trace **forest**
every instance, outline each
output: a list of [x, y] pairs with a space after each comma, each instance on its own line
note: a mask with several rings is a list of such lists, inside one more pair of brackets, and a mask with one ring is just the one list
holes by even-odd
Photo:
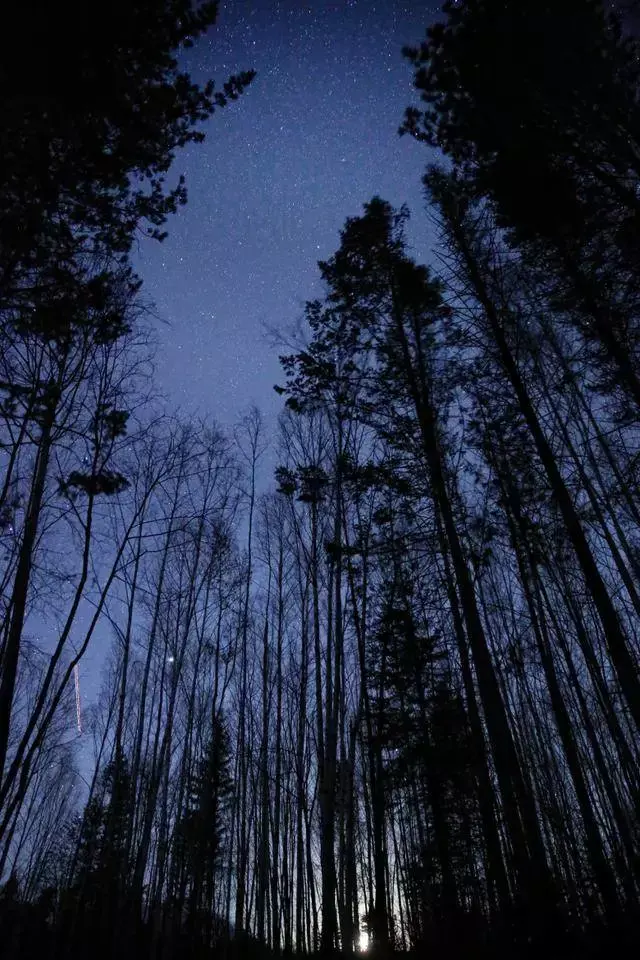
[[[397, 132], [426, 144], [420, 177], [438, 235], [429, 265], [414, 262], [406, 238], [409, 211], [372, 196], [337, 230], [334, 255], [318, 264], [323, 293], [305, 305], [305, 343], [282, 343], [281, 415], [272, 439], [258, 407], [239, 412], [236, 429], [182, 418], [156, 399], [151, 340], [153, 313], [133, 264], [138, 236], [161, 242], [189, 186], [167, 179], [176, 151], [216, 132], [216, 114], [251, 96], [252, 70], [203, 86], [181, 70], [180, 51], [201, 41], [217, 18], [217, 3], [182, 0], [111, 0], [98, 30], [67, 0], [39, 13], [58, 66], [13, 56], [0, 66], [4, 92], [0, 137], [0, 957], [84, 960], [319, 956], [491, 958], [634, 956], [640, 947], [640, 51], [634, 7], [591, 0], [451, 0], [425, 20], [425, 36], [403, 52], [415, 93]], [[77, 667], [96, 644], [105, 647], [99, 698], [76, 715]], [[270, 442], [278, 465], [267, 491], [257, 482]], [[14, 11], [26, 36], [33, 12], [27, 2]]]

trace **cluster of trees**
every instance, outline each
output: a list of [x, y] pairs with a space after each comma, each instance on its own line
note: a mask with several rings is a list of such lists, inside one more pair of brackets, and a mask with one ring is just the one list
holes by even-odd
[[[308, 343], [282, 358], [284, 410], [278, 428], [276, 486], [261, 494], [256, 481], [268, 441], [258, 410], [249, 411], [229, 436], [211, 424], [186, 425], [151, 410], [143, 306], [127, 254], [141, 222], [156, 238], [184, 192], [163, 187], [174, 148], [199, 136], [196, 124], [243, 90], [251, 74], [231, 79], [220, 96], [178, 74], [173, 52], [212, 23], [216, 7], [159, 2], [122, 6], [117, 60], [102, 58], [122, 78], [121, 99], [78, 104], [78, 116], [13, 103], [3, 135], [0, 234], [2, 537], [0, 725], [0, 948], [11, 958], [46, 948], [56, 956], [143, 954], [157, 958], [357, 951], [536, 956], [598, 956], [610, 944], [637, 952], [640, 885], [640, 637], [639, 350], [640, 66], [637, 41], [598, 0], [506, 0], [450, 2], [419, 48], [407, 51], [423, 105], [408, 110], [402, 129], [442, 152], [443, 164], [427, 168], [424, 188], [440, 230], [438, 271], [413, 262], [404, 236], [408, 213], [376, 197], [344, 225], [336, 253], [320, 266], [325, 295], [307, 304]], [[73, 737], [72, 672], [91, 640], [113, 637], [100, 699], [85, 724], [94, 744], [91, 764]], [[102, 47], [87, 59], [73, 50], [89, 84]], [[151, 5], [158, 17], [156, 34], [139, 30]]]

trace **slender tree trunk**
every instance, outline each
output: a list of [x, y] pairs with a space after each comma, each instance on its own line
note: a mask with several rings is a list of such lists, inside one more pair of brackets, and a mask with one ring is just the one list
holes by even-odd
[[[640, 729], [640, 683], [637, 664], [629, 649], [619, 617], [593, 555], [580, 521], [549, 444], [540, 424], [519, 369], [507, 342], [498, 310], [490, 295], [470, 246], [463, 225], [449, 219], [452, 240], [463, 259], [471, 286], [482, 307], [505, 373], [513, 389], [523, 417], [529, 429], [555, 499], [558, 505], [579, 564], [601, 620], [611, 662], [636, 727]], [[638, 382], [638, 400], [640, 406], [640, 382]]]
[[56, 412], [56, 407], [54, 403], [47, 412], [42, 428], [22, 541], [19, 553], [10, 605], [11, 615], [2, 657], [2, 675], [0, 679], [0, 785], [3, 781], [9, 743], [12, 709], [28, 595], [30, 585], [34, 554], [52, 447], [52, 435]]
[[549, 912], [555, 899], [534, 801], [525, 781], [477, 604], [472, 581], [456, 525], [452, 506], [449, 497], [439, 450], [438, 433], [434, 416], [428, 400], [429, 394], [424, 363], [412, 359], [404, 318], [397, 305], [394, 293], [393, 323], [402, 354], [404, 371], [420, 429], [424, 454], [428, 469], [434, 498], [441, 515], [459, 594], [461, 608], [468, 636], [503, 803], [504, 814], [513, 850], [520, 895], [528, 899], [531, 909], [536, 902]]
[[[612, 920], [617, 916], [619, 906], [616, 885], [604, 852], [602, 840], [595, 817], [587, 783], [584, 776], [573, 733], [571, 721], [559, 683], [543, 611], [542, 616], [534, 596], [535, 576], [530, 557], [525, 558], [523, 545], [527, 539], [522, 529], [522, 520], [510, 478], [512, 473], [506, 462], [502, 483], [508, 508], [506, 514], [511, 535], [512, 545], [517, 559], [522, 587], [525, 595], [551, 701], [551, 705], [579, 806], [593, 870], [608, 917]], [[494, 436], [494, 443], [499, 444], [499, 439]]]

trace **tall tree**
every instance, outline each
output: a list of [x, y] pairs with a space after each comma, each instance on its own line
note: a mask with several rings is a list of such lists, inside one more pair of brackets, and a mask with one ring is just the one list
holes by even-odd
[[524, 0], [466, 0], [443, 5], [444, 19], [431, 26], [421, 47], [404, 51], [416, 68], [415, 83], [426, 108], [408, 108], [403, 130], [444, 151], [479, 193], [494, 202], [500, 226], [508, 229], [511, 240], [547, 280], [566, 318], [585, 340], [605, 383], [615, 382], [636, 405], [640, 405], [640, 377], [638, 373], [637, 269], [640, 160], [639, 70], [636, 38], [623, 33], [617, 14], [601, 0], [571, 0], [561, 6]]
[[254, 76], [248, 71], [228, 79], [217, 92], [212, 80], [199, 86], [179, 67], [178, 56], [185, 47], [191, 47], [216, 21], [219, 3], [184, 0], [153, 0], [149, 2], [118, 2], [102, 13], [99, 30], [86, 8], [74, 0], [67, 0], [54, 11], [26, 3], [13, 11], [13, 36], [34, 38], [27, 48], [5, 46], [0, 77], [5, 108], [0, 136], [1, 152], [0, 309], [20, 306], [23, 296], [40, 289], [44, 296], [47, 273], [69, 257], [127, 254], [141, 224], [150, 235], [161, 239], [165, 219], [186, 197], [183, 180], [169, 190], [165, 179], [177, 148], [204, 138], [200, 125], [217, 108], [238, 96]]
[[[12, 483], [21, 453], [34, 451], [30, 483], [24, 492], [25, 520], [18, 537], [2, 640], [0, 690], [0, 785], [4, 774], [11, 731], [13, 701], [45, 492], [54, 461], [55, 444], [77, 435], [74, 406], [80, 388], [95, 387], [97, 353], [110, 374], [139, 311], [138, 282], [127, 259], [139, 227], [158, 240], [167, 217], [186, 197], [182, 179], [174, 189], [166, 189], [165, 179], [177, 148], [204, 137], [198, 126], [219, 106], [236, 97], [252, 79], [250, 72], [230, 79], [218, 93], [210, 81], [202, 88], [178, 68], [177, 54], [216, 21], [217, 3], [162, 2], [123, 4], [110, 8], [97, 31], [82, 4], [68, 3], [56, 12], [34, 11], [28, 3], [15, 11], [19, 36], [40, 29], [46, 37], [37, 56], [3, 57], [1, 81], [7, 107], [0, 132], [0, 309], [3, 365], [0, 393], [3, 419], [10, 436], [3, 496], [15, 501]], [[127, 413], [110, 397], [101, 396], [83, 428], [89, 450], [85, 468], [61, 477], [61, 492], [80, 491], [89, 497], [81, 588], [86, 580], [95, 496], [120, 490], [125, 479], [109, 468], [108, 455], [116, 438], [125, 432]]]

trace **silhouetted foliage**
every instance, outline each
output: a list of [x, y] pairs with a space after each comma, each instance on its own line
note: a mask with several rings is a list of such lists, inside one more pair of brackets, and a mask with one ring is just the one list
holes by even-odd
[[[7, 95], [0, 144], [0, 932], [0, 956], [153, 960], [352, 955], [505, 958], [636, 956], [640, 945], [640, 662], [640, 462], [637, 437], [638, 367], [639, 57], [631, 19], [595, 0], [451, 0], [410, 57], [423, 103], [407, 112], [404, 129], [446, 155], [423, 178], [438, 230], [438, 271], [411, 259], [406, 234], [409, 212], [376, 196], [344, 224], [336, 253], [318, 265], [323, 291], [306, 305], [307, 341], [284, 357], [274, 487], [261, 496], [258, 470], [268, 445], [260, 412], [252, 406], [232, 431], [145, 413], [144, 308], [129, 256], [138, 231], [160, 241], [167, 216], [185, 199], [184, 183], [166, 183], [175, 150], [202, 138], [200, 123], [243, 91], [253, 74], [234, 76], [218, 91], [179, 72], [178, 55], [214, 23], [217, 4], [151, 0], [107, 7], [96, 31], [83, 4], [65, 3], [31, 23], [28, 3], [16, 11], [25, 33], [48, 31], [48, 56], [0, 64]], [[85, 712], [76, 669], [92, 639], [109, 647], [97, 703]], [[35, 610], [48, 631], [47, 647], [29, 635]]]

